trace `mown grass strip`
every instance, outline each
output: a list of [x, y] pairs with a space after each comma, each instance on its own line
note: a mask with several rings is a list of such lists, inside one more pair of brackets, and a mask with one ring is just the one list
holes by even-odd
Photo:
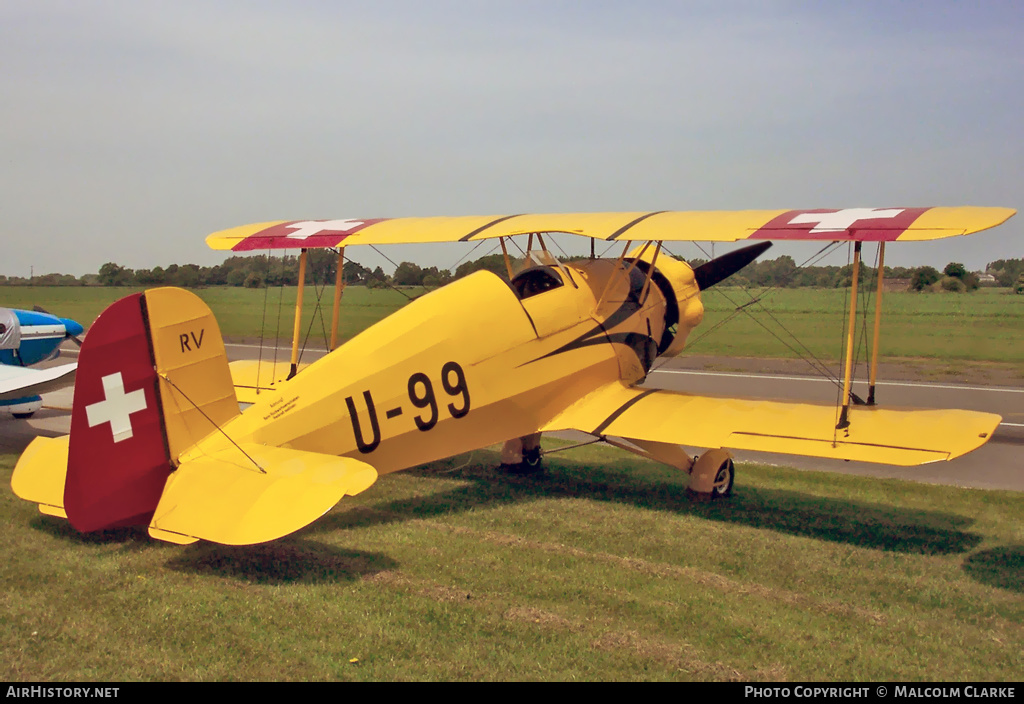
[[[272, 544], [234, 548], [203, 543], [183, 548], [152, 541], [139, 529], [83, 536], [6, 492], [0, 501], [8, 527], [2, 538], [4, 590], [0, 634], [6, 656], [2, 673], [10, 680], [884, 680], [1016, 680], [1024, 668], [1024, 496], [1010, 492], [980, 491], [741, 464], [734, 499], [710, 504], [692, 501], [680, 473], [603, 447], [585, 447], [549, 458], [542, 477], [510, 477], [495, 470], [498, 454], [490, 450], [383, 477], [368, 492], [346, 500], [310, 527]], [[0, 455], [0, 478], [8, 482], [15, 457]]]

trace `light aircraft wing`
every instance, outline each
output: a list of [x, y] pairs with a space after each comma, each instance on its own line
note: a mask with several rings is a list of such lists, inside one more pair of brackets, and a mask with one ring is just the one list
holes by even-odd
[[697, 447], [760, 451], [908, 466], [953, 459], [977, 448], [990, 438], [1001, 420], [999, 415], [963, 410], [915, 410], [858, 406], [850, 408], [848, 429], [836, 430], [839, 410], [833, 405], [704, 396], [672, 391], [637, 388], [617, 383], [606, 386], [575, 403], [540, 430], [544, 432], [575, 429], [596, 435]]
[[0, 400], [8, 400], [35, 396], [68, 386], [73, 385], [77, 364], [73, 363], [45, 369], [37, 369], [4, 365], [0, 365]]
[[449, 217], [346, 219], [266, 222], [236, 227], [209, 235], [206, 240], [211, 249], [241, 251], [276, 249], [469, 241], [533, 233], [568, 233], [608, 241], [715, 241], [726, 242], [746, 240], [899, 241], [930, 240], [975, 233], [1001, 224], [1017, 211], [1009, 208], [964, 206], [960, 207], [815, 209], [811, 210], [673, 211], [610, 213], [537, 214]]

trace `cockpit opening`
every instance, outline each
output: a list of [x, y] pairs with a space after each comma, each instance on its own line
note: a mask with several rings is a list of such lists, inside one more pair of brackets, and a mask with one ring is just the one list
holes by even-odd
[[523, 300], [547, 291], [563, 286], [564, 282], [559, 274], [549, 266], [536, 266], [521, 271], [512, 278], [511, 284], [520, 299]]

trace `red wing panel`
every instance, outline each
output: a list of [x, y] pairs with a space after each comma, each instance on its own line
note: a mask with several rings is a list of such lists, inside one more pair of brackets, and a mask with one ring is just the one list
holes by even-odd
[[750, 239], [781, 240], [827, 240], [894, 241], [908, 229], [928, 208], [852, 208], [839, 210], [791, 210], [775, 218], [752, 234]]
[[277, 224], [243, 240], [233, 247], [233, 251], [247, 251], [268, 249], [299, 248], [307, 247], [312, 248], [332, 247], [339, 246], [349, 236], [384, 219], [348, 219], [342, 220], [307, 221], [294, 221]]
[[147, 523], [158, 503], [167, 478], [172, 469], [168, 459], [157, 393], [157, 378], [151, 359], [149, 339], [142, 312], [141, 294], [135, 294], [115, 302], [98, 317], [81, 347], [74, 396], [64, 506], [71, 524], [83, 532]]

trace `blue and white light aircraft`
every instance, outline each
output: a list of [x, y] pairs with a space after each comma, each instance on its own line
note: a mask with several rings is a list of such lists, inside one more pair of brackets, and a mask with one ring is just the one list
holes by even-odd
[[78, 337], [83, 331], [83, 326], [72, 320], [58, 317], [40, 310], [31, 311], [0, 308], [0, 411], [10, 412], [17, 418], [28, 418], [42, 406], [40, 394], [73, 384], [77, 363], [72, 363], [44, 369], [30, 369], [29, 365], [57, 358], [60, 353], [59, 347], [68, 338], [80, 343]]

